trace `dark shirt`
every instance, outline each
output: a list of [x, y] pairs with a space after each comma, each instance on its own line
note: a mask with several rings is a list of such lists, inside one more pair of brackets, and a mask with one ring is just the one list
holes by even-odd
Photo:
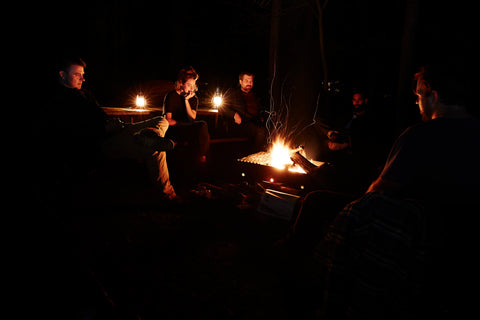
[[242, 92], [242, 94], [246, 104], [246, 111], [247, 117], [257, 117], [259, 114], [260, 105], [258, 100], [256, 96], [251, 92], [248, 93]]
[[390, 134], [384, 128], [382, 125], [382, 121], [368, 112], [365, 115], [356, 117], [352, 121], [349, 130], [351, 153], [352, 151], [352, 161], [356, 162], [356, 166], [363, 169], [366, 176], [370, 176], [371, 180], [375, 179], [378, 175], [387, 157], [393, 142], [390, 138]]
[[473, 201], [480, 193], [480, 172], [479, 168], [480, 160], [480, 120], [473, 118], [450, 119], [446, 118], [438, 118], [409, 128], [399, 137], [393, 146], [381, 175], [382, 179], [401, 185], [404, 196], [436, 203], [444, 203], [464, 201]]
[[464, 286], [477, 275], [478, 265], [476, 257], [478, 228], [472, 219], [478, 211], [477, 199], [480, 194], [480, 157], [478, 151], [480, 147], [480, 120], [472, 118], [438, 118], [408, 128], [395, 142], [380, 178], [399, 185], [402, 189], [401, 194], [391, 194], [379, 187], [355, 201], [348, 204], [336, 217], [325, 238], [315, 249], [315, 255], [326, 271], [326, 283], [322, 319], [361, 319], [452, 318], [460, 310], [466, 310], [471, 304], [465, 300]]
[[[175, 89], [172, 91], [168, 92], [166, 96], [165, 95], [163, 110], [164, 114], [168, 113], [172, 113], [172, 118], [180, 124], [185, 123], [191, 123], [195, 120], [188, 116], [186, 109], [185, 100], [183, 95], [177, 93]], [[189, 101], [192, 110], [197, 110], [198, 104], [198, 100], [196, 96], [189, 99]]]
[[261, 104], [260, 98], [252, 91], [248, 93], [243, 92], [239, 87], [232, 90], [227, 107], [226, 114], [229, 119], [233, 119], [234, 114], [237, 113], [242, 117], [242, 121], [259, 123], [263, 122], [263, 108]]
[[50, 101], [47, 103], [45, 115], [45, 132], [47, 141], [45, 143], [50, 147], [52, 152], [66, 161], [87, 166], [97, 159], [100, 142], [105, 138], [107, 116], [91, 93], [86, 90], [73, 89], [58, 85]]
[[107, 116], [91, 93], [84, 89], [72, 89], [58, 84], [42, 112], [37, 135], [39, 150], [41, 150], [40, 165], [48, 178], [63, 181], [73, 181], [79, 178], [81, 179], [98, 166], [101, 160], [101, 144], [107, 136]]

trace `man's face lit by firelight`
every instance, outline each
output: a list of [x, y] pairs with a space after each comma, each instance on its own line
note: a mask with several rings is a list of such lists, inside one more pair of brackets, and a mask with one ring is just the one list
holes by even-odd
[[246, 93], [248, 93], [252, 90], [253, 86], [253, 78], [255, 78], [251, 75], [247, 75], [245, 74], [242, 79], [239, 80], [240, 86], [242, 91]]
[[80, 90], [85, 79], [84, 76], [85, 74], [83, 66], [77, 65], [72, 65], [69, 67], [64, 71], [60, 71], [59, 73], [62, 84], [66, 87]]
[[417, 102], [421, 116], [423, 121], [427, 121], [433, 119], [434, 108], [435, 106], [431, 89], [427, 82], [420, 76], [417, 76], [417, 81], [415, 91], [416, 96], [417, 94]]
[[365, 102], [365, 100], [363, 94], [359, 93], [354, 93], [352, 97], [352, 104], [354, 107], [357, 106], [363, 106]]
[[367, 102], [368, 98], [367, 100], [362, 93], [354, 93], [352, 97], [352, 101], [353, 111], [355, 115], [360, 116], [364, 115], [365, 113], [365, 106]]

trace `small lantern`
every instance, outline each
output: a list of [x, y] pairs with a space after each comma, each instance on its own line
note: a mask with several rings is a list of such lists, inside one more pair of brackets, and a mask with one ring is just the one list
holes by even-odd
[[137, 95], [136, 98], [136, 107], [142, 109], [146, 107], [147, 103], [147, 102], [144, 96], [140, 95]]
[[217, 88], [216, 91], [215, 95], [213, 96], [212, 101], [214, 108], [218, 109], [222, 104], [223, 103], [223, 99], [221, 94], [219, 88]]
[[221, 106], [223, 100], [222, 97], [218, 96], [214, 96], [216, 97], [213, 97], [213, 103], [215, 108], [217, 108]]

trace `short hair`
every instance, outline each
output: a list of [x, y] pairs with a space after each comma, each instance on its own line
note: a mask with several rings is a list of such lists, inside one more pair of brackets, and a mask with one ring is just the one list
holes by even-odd
[[360, 94], [364, 100], [365, 98], [366, 100], [367, 96], [366, 91], [362, 88], [355, 87], [357, 88], [353, 88], [352, 93], [352, 97], [356, 94]]
[[249, 71], [241, 71], [239, 74], [239, 80], [242, 80], [244, 76], [244, 75], [248, 75], [253, 77], [254, 79], [255, 75], [253, 72]]
[[459, 105], [465, 105], [468, 99], [467, 97], [469, 84], [467, 80], [466, 73], [461, 62], [453, 64], [449, 64], [447, 61], [443, 63], [434, 63], [425, 65], [420, 68], [419, 72], [415, 74], [414, 81], [414, 86], [420, 78], [424, 80], [432, 90], [437, 91], [441, 101], [448, 105], [458, 104]]
[[64, 57], [58, 62], [57, 67], [57, 71], [67, 71], [68, 68], [72, 65], [78, 65], [84, 67], [82, 68], [86, 68], [86, 63], [79, 57]]
[[175, 83], [175, 88], [176, 90], [180, 89], [182, 85], [186, 83], [189, 79], [193, 79], [196, 81], [199, 77], [198, 73], [195, 70], [192, 66], [188, 67], [180, 70], [177, 76], [177, 79]]

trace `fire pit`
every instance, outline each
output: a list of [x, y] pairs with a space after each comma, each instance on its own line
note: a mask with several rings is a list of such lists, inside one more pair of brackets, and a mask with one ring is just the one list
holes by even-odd
[[261, 213], [288, 221], [292, 219], [298, 205], [298, 200], [310, 190], [311, 180], [309, 173], [324, 164], [322, 162], [307, 160], [303, 155], [303, 148], [298, 148], [292, 149], [286, 143], [279, 139], [273, 143], [269, 151], [264, 151], [249, 155], [237, 160], [240, 166], [242, 177], [246, 182], [260, 184], [264, 190], [257, 208], [257, 210]]
[[295, 149], [290, 148], [284, 141], [277, 139], [273, 144], [269, 151], [264, 151], [249, 155], [237, 160], [240, 164], [243, 178], [251, 182], [262, 182], [282, 184], [292, 188], [303, 190], [307, 188], [309, 179], [308, 173], [323, 164], [323, 162], [308, 160], [303, 156], [303, 148], [300, 147]]

